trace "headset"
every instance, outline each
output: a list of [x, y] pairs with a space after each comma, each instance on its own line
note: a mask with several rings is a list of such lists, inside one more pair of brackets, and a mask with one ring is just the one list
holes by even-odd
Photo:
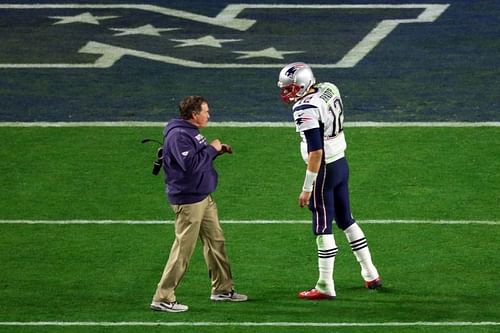
[[163, 143], [157, 140], [151, 139], [144, 139], [140, 142], [143, 144], [145, 143], [152, 142], [156, 143], [160, 146], [157, 150], [156, 156], [156, 160], [153, 163], [152, 174], [156, 176], [157, 175], [158, 175], [162, 167], [163, 163]]

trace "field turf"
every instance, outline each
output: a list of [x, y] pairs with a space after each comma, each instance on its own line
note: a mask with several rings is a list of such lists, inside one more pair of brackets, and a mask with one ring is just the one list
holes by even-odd
[[[190, 306], [190, 312], [179, 314], [154, 313], [147, 308], [168, 254], [173, 234], [173, 224], [67, 224], [61, 225], [0, 223], [0, 332], [152, 332], [172, 330], [179, 332], [465, 332], [496, 332], [500, 315], [498, 283], [499, 195], [499, 129], [495, 127], [431, 128], [347, 128], [353, 213], [363, 226], [371, 247], [373, 257], [386, 283], [380, 292], [363, 289], [358, 266], [340, 230], [334, 230], [340, 250], [336, 263], [335, 276], [338, 299], [330, 302], [307, 302], [296, 298], [296, 292], [313, 286], [317, 277], [315, 243], [308, 223], [309, 213], [296, 204], [305, 166], [299, 157], [297, 136], [293, 128], [234, 128], [214, 127], [203, 130], [209, 140], [216, 138], [233, 145], [235, 152], [216, 159], [220, 183], [215, 195], [222, 221], [294, 221], [298, 223], [264, 224], [223, 224], [237, 290], [249, 294], [251, 301], [240, 304], [214, 304], [209, 301], [209, 281], [199, 246], [177, 294], [179, 300]], [[171, 221], [173, 217], [165, 201], [162, 178], [150, 174], [156, 146], [139, 143], [144, 138], [161, 139], [161, 127], [106, 127], [32, 128], [0, 127], [0, 140], [5, 143], [0, 155], [1, 222], [50, 220], [96, 220]], [[489, 221], [493, 224], [370, 224], [368, 220], [467, 221]], [[77, 326], [15, 326], [2, 324], [8, 322], [33, 322], [72, 323]], [[81, 326], [91, 323], [126, 322], [128, 326]], [[245, 323], [272, 323], [276, 326], [241, 326]], [[154, 326], [167, 323], [180, 326]]]
[[[189, 332], [334, 332], [471, 333], [498, 332], [500, 324], [499, 246], [500, 232], [500, 186], [499, 67], [500, 1], [395, 0], [293, 1], [257, 8], [267, 1], [251, 0], [237, 18], [256, 21], [243, 31], [215, 24], [232, 16], [223, 10], [236, 2], [228, 0], [142, 0], [138, 3], [168, 10], [166, 15], [132, 6], [128, 0], [63, 1], [52, 0], [24, 1], [0, 0], [0, 319], [0, 333]], [[353, 68], [313, 68], [317, 81], [334, 81], [342, 95], [347, 122], [476, 122], [490, 122], [491, 127], [346, 127], [352, 212], [365, 232], [385, 286], [380, 292], [363, 289], [358, 266], [341, 231], [334, 229], [340, 250], [334, 271], [338, 299], [330, 302], [308, 302], [297, 299], [296, 292], [313, 287], [317, 277], [315, 240], [311, 232], [309, 212], [296, 204], [306, 168], [298, 153], [298, 137], [293, 127], [207, 127], [203, 132], [209, 140], [218, 138], [234, 147], [234, 154], [216, 158], [220, 186], [214, 194], [223, 224], [237, 290], [250, 296], [250, 301], [242, 304], [211, 304], [208, 275], [199, 246], [176, 296], [191, 309], [179, 314], [151, 312], [149, 304], [167, 258], [173, 238], [172, 213], [166, 201], [162, 176], [151, 175], [156, 145], [140, 143], [143, 138], [161, 139], [162, 127], [42, 127], [36, 122], [164, 122], [177, 115], [176, 103], [185, 95], [198, 94], [209, 99], [213, 122], [291, 122], [289, 107], [280, 103], [276, 81], [282, 65], [299, 60], [311, 64], [335, 64], [387, 21], [401, 23], [382, 38]], [[88, 68], [117, 47], [129, 50], [107, 68]], [[428, 3], [447, 6], [433, 21], [417, 22]], [[168, 28], [157, 34], [117, 34], [118, 30], [146, 27]], [[95, 55], [79, 52], [91, 41], [108, 45]], [[209, 36], [223, 45], [206, 44], [181, 47], [183, 40], [206, 40]], [[208, 65], [205, 69], [186, 66], [171, 59], [194, 60]], [[278, 53], [246, 58], [240, 55], [274, 49]], [[27, 122], [34, 126], [9, 127], [5, 122]], [[227, 68], [209, 67], [214, 63], [238, 65]], [[97, 224], [104, 221], [123, 223]]]

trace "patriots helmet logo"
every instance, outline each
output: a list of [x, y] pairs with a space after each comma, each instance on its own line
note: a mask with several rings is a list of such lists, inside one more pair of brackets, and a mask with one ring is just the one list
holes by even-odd
[[290, 78], [293, 78], [294, 75], [297, 70], [297, 68], [293, 66], [289, 68], [285, 73], [286, 76]]

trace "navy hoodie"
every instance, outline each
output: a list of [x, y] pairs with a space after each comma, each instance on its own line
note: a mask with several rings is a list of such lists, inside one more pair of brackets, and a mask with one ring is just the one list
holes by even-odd
[[218, 153], [216, 149], [207, 143], [206, 138], [200, 133], [198, 128], [187, 120], [179, 119], [174, 119], [166, 125], [163, 133], [164, 137], [163, 164], [166, 188], [166, 193], [171, 204], [187, 204], [201, 201], [216, 189], [218, 178], [217, 172], [213, 166], [213, 160], [217, 157]]

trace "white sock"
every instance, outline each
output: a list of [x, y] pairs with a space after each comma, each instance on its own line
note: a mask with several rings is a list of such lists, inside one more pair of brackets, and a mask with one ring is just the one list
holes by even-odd
[[349, 242], [354, 255], [359, 263], [361, 267], [361, 275], [365, 281], [371, 281], [379, 277], [378, 271], [372, 262], [372, 260], [367, 241], [363, 232], [357, 223], [354, 223], [344, 231], [345, 234]]
[[334, 285], [333, 276], [335, 257], [338, 251], [333, 234], [328, 234], [326, 235], [318, 235], [316, 239], [318, 251], [318, 260], [319, 278], [315, 288], [321, 292], [334, 296], [336, 295]]

